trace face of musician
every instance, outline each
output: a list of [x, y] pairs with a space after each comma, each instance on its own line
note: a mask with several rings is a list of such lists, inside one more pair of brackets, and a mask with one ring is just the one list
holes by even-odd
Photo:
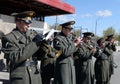
[[15, 15], [16, 28], [19, 30], [21, 30], [19, 31], [23, 33], [27, 31], [30, 26], [30, 25], [32, 22], [32, 17], [35, 16], [35, 12], [33, 11], [25, 11], [25, 12], [13, 14], [14, 17]]
[[72, 26], [75, 24], [75, 21], [71, 21], [67, 22], [59, 25], [62, 26], [62, 32], [65, 33], [63, 34], [67, 36], [70, 35], [73, 28]]
[[63, 28], [62, 31], [66, 36], [70, 35], [72, 30], [71, 28]]
[[30, 23], [25, 23], [27, 22], [20, 20], [22, 21], [16, 21], [16, 25], [18, 29], [22, 32], [26, 32], [30, 26]]
[[88, 44], [91, 43], [91, 38], [87, 37], [84, 37], [84, 42]]

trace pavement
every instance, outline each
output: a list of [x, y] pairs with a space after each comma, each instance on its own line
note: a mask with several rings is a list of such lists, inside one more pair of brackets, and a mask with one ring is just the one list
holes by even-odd
[[118, 67], [113, 70], [115, 71], [114, 74], [112, 76], [111, 80], [111, 84], [120, 84], [120, 52], [116, 52], [114, 53], [114, 57], [115, 63], [116, 63]]

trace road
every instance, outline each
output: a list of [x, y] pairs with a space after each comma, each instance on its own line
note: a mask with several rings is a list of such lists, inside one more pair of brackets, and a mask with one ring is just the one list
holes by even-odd
[[114, 53], [114, 58], [115, 62], [118, 66], [119, 67], [115, 68], [115, 72], [113, 76], [112, 74], [111, 83], [112, 84], [120, 84], [120, 52], [115, 53], [117, 52]]

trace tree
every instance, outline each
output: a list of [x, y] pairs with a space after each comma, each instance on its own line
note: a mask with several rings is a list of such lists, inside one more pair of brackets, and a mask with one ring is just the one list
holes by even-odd
[[120, 44], [120, 32], [117, 37], [118, 43], [119, 46]]
[[74, 29], [73, 32], [78, 38], [80, 35], [80, 30], [76, 29]]
[[103, 30], [103, 37], [105, 38], [109, 35], [114, 34], [115, 39], [117, 39], [117, 33], [116, 33], [114, 28], [112, 27], [110, 27], [105, 30]]
[[49, 28], [57, 30], [61, 30], [62, 28], [63, 27], [59, 26], [60, 25], [56, 23], [56, 24], [53, 25]]
[[117, 39], [120, 43], [120, 33], [117, 37]]

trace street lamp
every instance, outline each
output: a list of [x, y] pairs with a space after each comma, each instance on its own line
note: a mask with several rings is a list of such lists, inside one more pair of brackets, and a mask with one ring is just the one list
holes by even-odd
[[96, 19], [95, 24], [95, 36], [97, 34], [97, 30], [98, 22], [99, 21], [101, 17], [100, 17]]
[[82, 37], [83, 30], [87, 30], [86, 33], [87, 31], [88, 33], [88, 28], [83, 28], [81, 25], [80, 30], [80, 37]]
[[79, 27], [73, 27], [79, 29], [80, 29], [80, 37], [82, 37], [83, 30], [87, 30], [84, 32], [88, 32], [88, 28], [84, 28], [81, 26], [77, 26]]
[[58, 18], [56, 14], [56, 18], [55, 27], [55, 31], [58, 27]]

